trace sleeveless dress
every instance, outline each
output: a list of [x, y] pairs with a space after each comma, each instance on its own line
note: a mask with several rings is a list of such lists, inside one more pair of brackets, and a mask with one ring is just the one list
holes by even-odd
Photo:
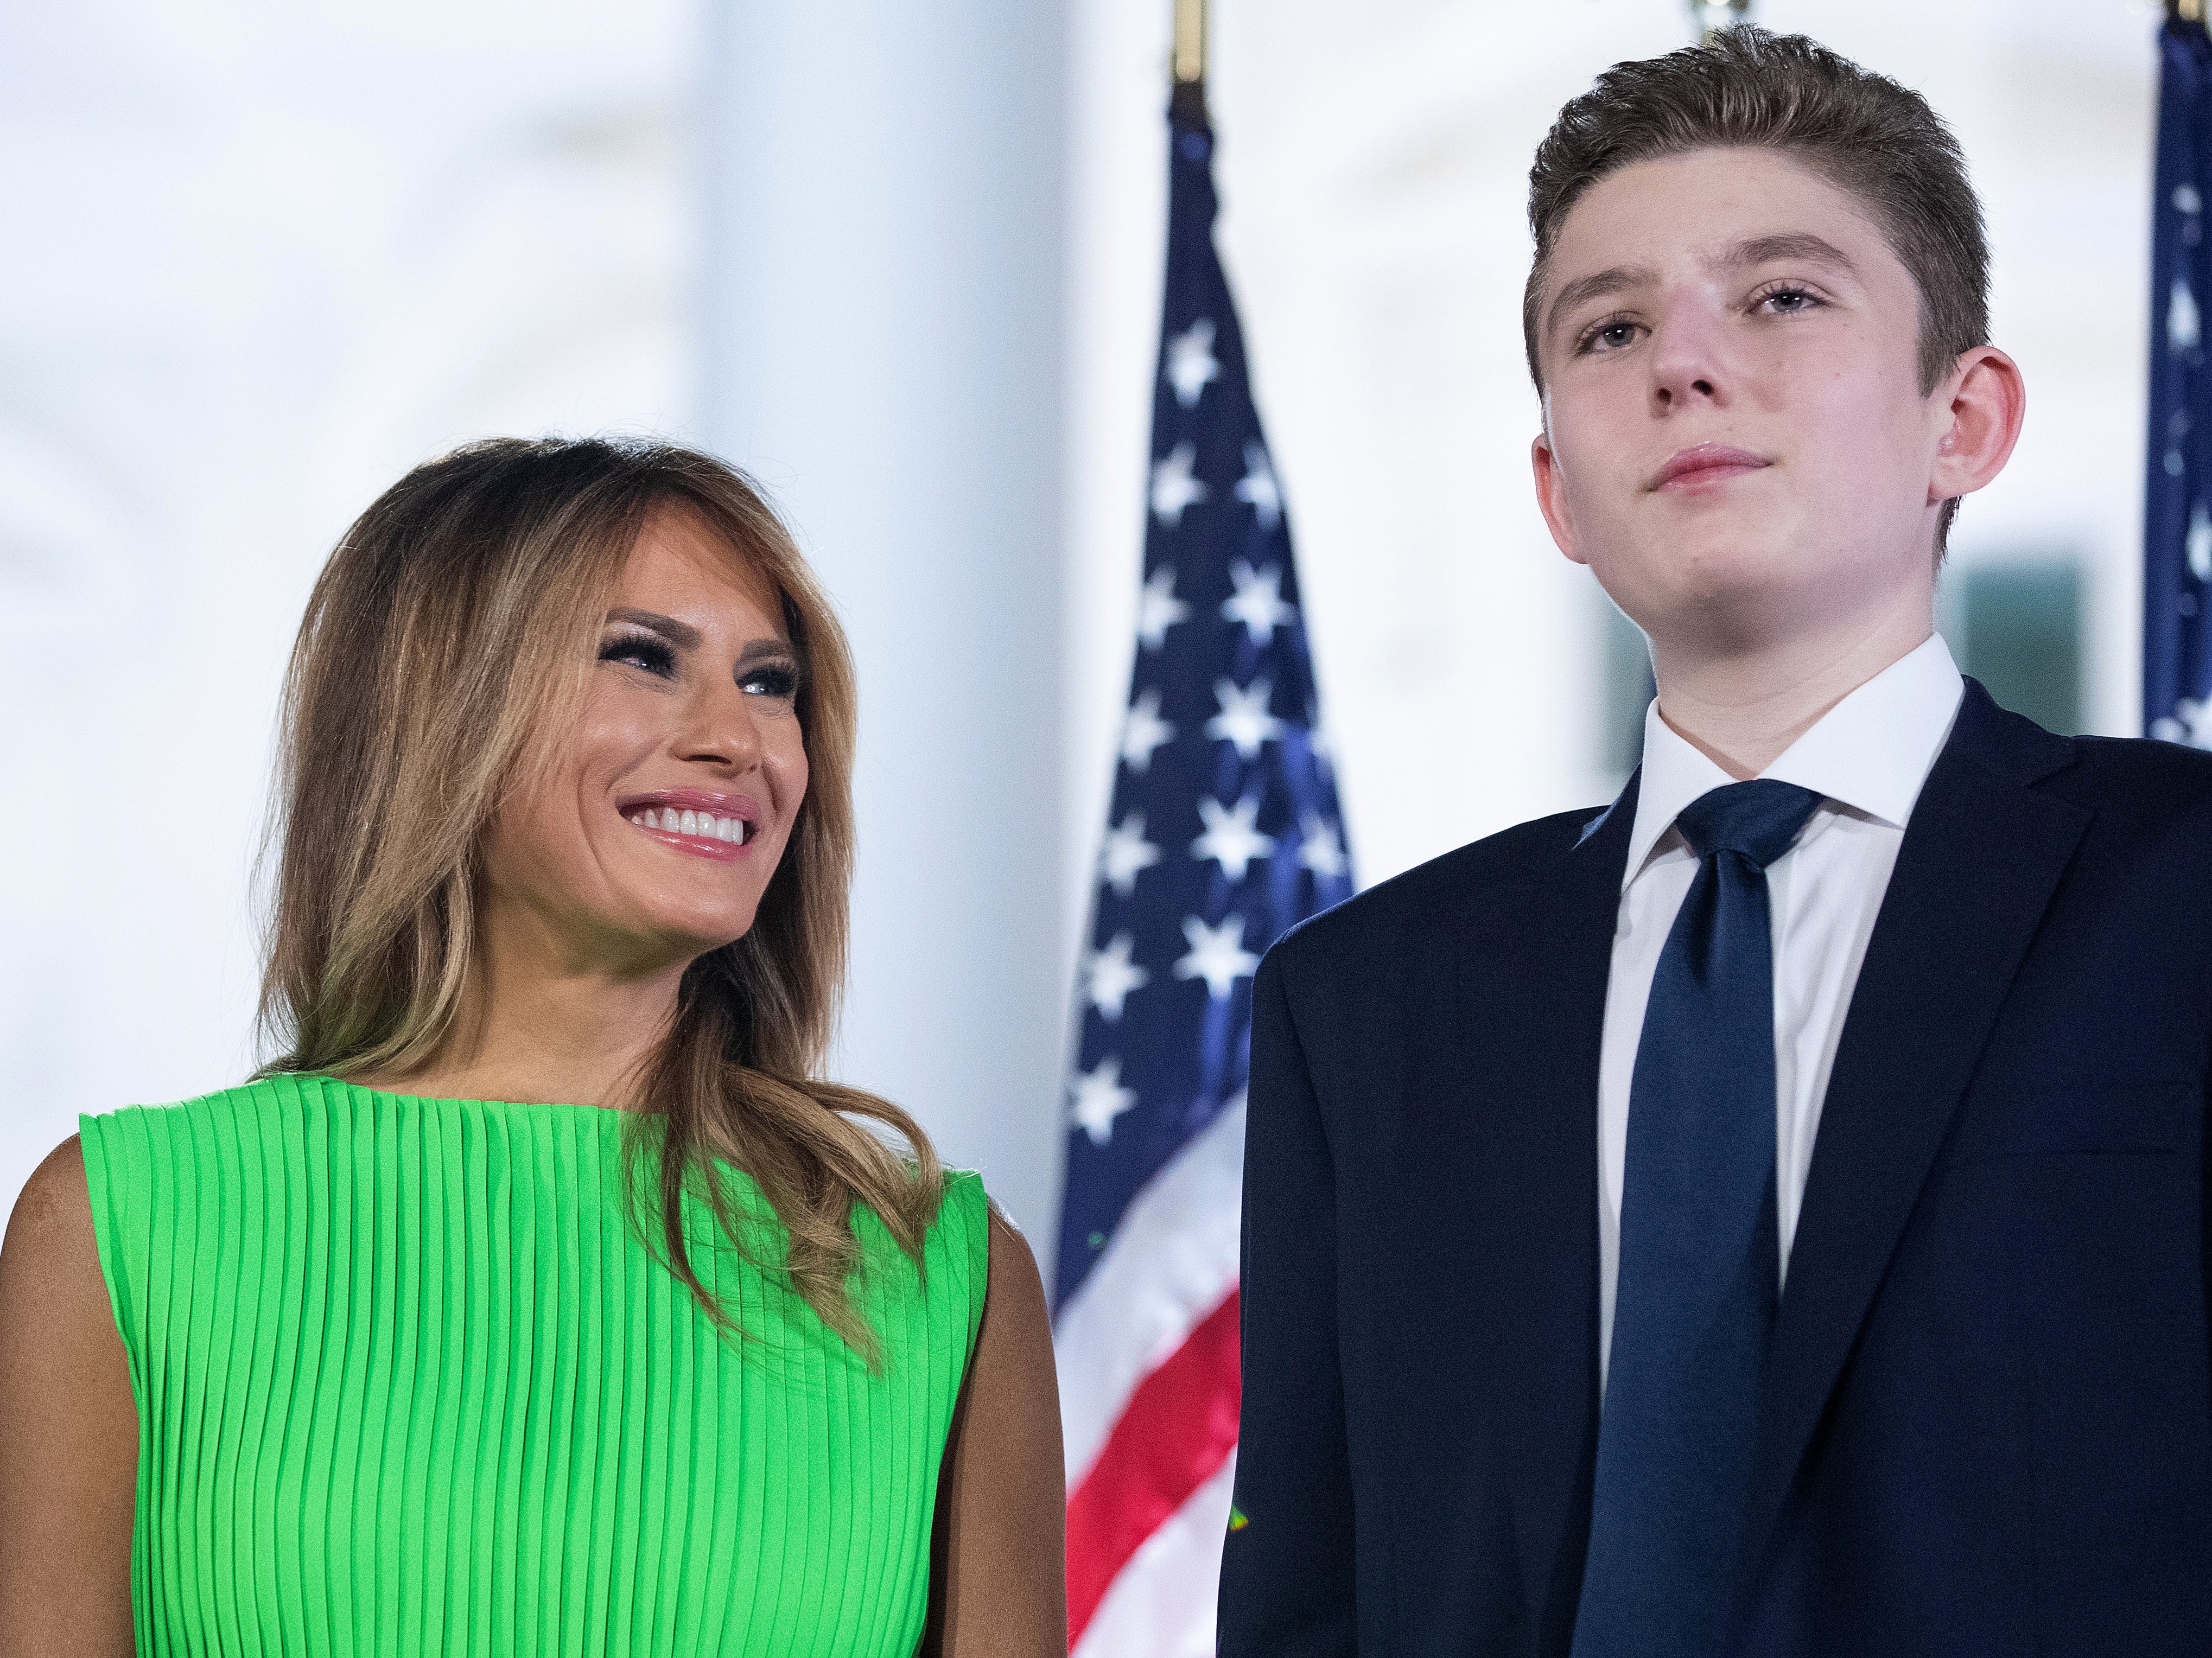
[[[185, 1102], [83, 1117], [81, 1132], [101, 1266], [128, 1357], [141, 1428], [131, 1577], [138, 1654], [334, 1658], [734, 1655], [908, 1657], [923, 1629], [939, 1461], [983, 1304], [988, 1245], [985, 1193], [975, 1175], [951, 1175], [918, 1273], [871, 1210], [854, 1210], [866, 1262], [854, 1291], [881, 1345], [873, 1372], [780, 1278], [731, 1248], [702, 1204], [684, 1210], [695, 1268], [744, 1333], [725, 1337], [625, 1221], [620, 1181], [623, 1112], [599, 1108], [404, 1097], [319, 1078], [280, 1077]], [[730, 1189], [773, 1248], [786, 1237], [750, 1181], [732, 1170]]]

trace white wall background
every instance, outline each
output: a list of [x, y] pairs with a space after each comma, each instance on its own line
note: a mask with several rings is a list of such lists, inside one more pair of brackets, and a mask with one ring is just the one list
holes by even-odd
[[950, 1163], [974, 1168], [1048, 1255], [1057, 1196], [1061, 1029], [1072, 982], [1060, 969], [1060, 463], [1062, 263], [1061, 18], [1052, 6], [1006, 0], [791, 5], [787, 0], [721, 0], [706, 59], [702, 430], [710, 446], [757, 472], [781, 501], [845, 617], [859, 666], [860, 707], [854, 964], [838, 1066], [848, 1079], [896, 1098], [919, 1114]]
[[[844, 1057], [853, 1075], [908, 1100], [1048, 1247], [1056, 1176], [1060, 1026], [1127, 667], [1161, 248], [1167, 0], [949, 0], [941, 7], [696, 0], [318, 8], [96, 0], [0, 15], [0, 619], [13, 644], [0, 670], [0, 1207], [79, 1111], [223, 1086], [247, 1066], [254, 952], [246, 894], [282, 659], [308, 580], [343, 524], [410, 463], [489, 431], [656, 429], [707, 442], [765, 474], [846, 605], [865, 672], [860, 957]], [[1527, 484], [1534, 412], [1517, 337], [1527, 159], [1558, 106], [1607, 63], [1685, 41], [1677, 1], [1217, 0], [1213, 84], [1226, 253], [1290, 508], [1359, 874], [1370, 881], [1516, 819], [1599, 798], [1599, 596], [1549, 548]], [[1808, 32], [1924, 91], [1960, 130], [1990, 210], [1998, 338], [2026, 367], [2032, 413], [2012, 468], [1960, 518], [1955, 559], [2077, 555], [2087, 572], [2090, 724], [2132, 730], [2154, 6], [2139, 0], [1760, 0], [1763, 21]]]
[[247, 902], [283, 665], [309, 583], [343, 525], [405, 468], [465, 439], [496, 432], [684, 428], [693, 404], [688, 13], [672, 0], [455, 5], [406, 0], [337, 8], [88, 0], [0, 11], [0, 1209], [82, 1111], [190, 1095], [236, 1082], [250, 1066], [257, 946]]

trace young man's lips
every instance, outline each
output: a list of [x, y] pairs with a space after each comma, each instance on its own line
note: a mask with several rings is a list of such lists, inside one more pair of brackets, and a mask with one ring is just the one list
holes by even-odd
[[1653, 490], [1688, 488], [1720, 482], [1770, 465], [1765, 459], [1740, 449], [1716, 444], [1701, 444], [1679, 452], [1662, 467], [1650, 487]]

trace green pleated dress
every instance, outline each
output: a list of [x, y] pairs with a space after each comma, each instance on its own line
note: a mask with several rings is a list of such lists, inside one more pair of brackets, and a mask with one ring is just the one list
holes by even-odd
[[[870, 1210], [855, 1210], [866, 1264], [855, 1297], [881, 1340], [881, 1368], [872, 1372], [779, 1278], [726, 1246], [702, 1205], [685, 1212], [696, 1268], [749, 1336], [725, 1338], [626, 1223], [620, 1194], [622, 1113], [588, 1107], [410, 1098], [315, 1078], [278, 1078], [189, 1102], [82, 1118], [82, 1136], [100, 1259], [128, 1360], [141, 1424], [131, 1587], [140, 1658], [318, 1658], [732, 1655], [905, 1658], [923, 1628], [939, 1466], [985, 1297], [987, 1201], [975, 1175], [951, 1175], [918, 1272]], [[769, 1241], [783, 1236], [750, 1181], [730, 1183]]]

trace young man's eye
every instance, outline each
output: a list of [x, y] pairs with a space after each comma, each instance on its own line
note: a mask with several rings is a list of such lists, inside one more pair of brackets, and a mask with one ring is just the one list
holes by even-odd
[[622, 661], [663, 677], [673, 677], [676, 664], [673, 650], [663, 641], [647, 635], [628, 635], [606, 641], [601, 645], [599, 659], [603, 662]]
[[1798, 314], [1816, 307], [1821, 303], [1816, 296], [1803, 289], [1787, 287], [1769, 291], [1760, 296], [1759, 303], [1768, 306], [1777, 314], [1787, 315]]
[[1608, 352], [1623, 349], [1634, 342], [1637, 325], [1626, 319], [1614, 319], [1598, 323], [1584, 333], [1581, 345], [1582, 351]]

